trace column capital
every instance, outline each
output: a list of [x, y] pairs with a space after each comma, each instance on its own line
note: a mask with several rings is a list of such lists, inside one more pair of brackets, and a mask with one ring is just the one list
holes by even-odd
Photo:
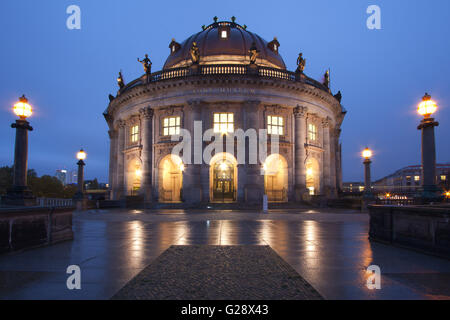
[[116, 122], [119, 129], [122, 128], [124, 128], [126, 125], [126, 121], [124, 120], [119, 120]]
[[154, 114], [154, 110], [149, 106], [142, 108], [139, 111], [140, 114], [143, 119], [150, 120], [152, 119]]
[[31, 131], [34, 129], [30, 126], [28, 121], [24, 120], [16, 120], [16, 122], [12, 124], [11, 123], [11, 128], [25, 129]]
[[295, 117], [298, 118], [302, 118], [306, 117], [308, 109], [307, 107], [298, 105], [294, 108], [293, 112]]
[[330, 128], [331, 122], [331, 118], [327, 116], [327, 117], [322, 119], [321, 123], [323, 128]]
[[111, 139], [113, 139], [117, 137], [117, 130], [109, 130], [108, 132], [110, 140]]

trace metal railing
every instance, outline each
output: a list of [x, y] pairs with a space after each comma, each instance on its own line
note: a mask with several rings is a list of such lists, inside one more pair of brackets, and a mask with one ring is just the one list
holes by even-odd
[[52, 198], [36, 198], [36, 205], [40, 207], [70, 207], [74, 206], [74, 203], [73, 199]]

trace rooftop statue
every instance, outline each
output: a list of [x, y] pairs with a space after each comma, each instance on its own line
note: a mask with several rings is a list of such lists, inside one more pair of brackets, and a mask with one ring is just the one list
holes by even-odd
[[256, 46], [255, 42], [253, 42], [251, 47], [249, 51], [250, 60], [250, 64], [255, 64], [256, 62], [256, 60], [259, 54], [259, 50], [256, 47]]
[[148, 54], [145, 54], [145, 58], [142, 60], [141, 61], [138, 57], [137, 60], [137, 61], [141, 63], [143, 66], [145, 72], [148, 76], [151, 72], [152, 61], [148, 58]]
[[303, 58], [302, 53], [300, 53], [297, 60], [297, 68], [296, 72], [300, 73], [304, 73], [303, 72], [305, 68], [306, 63], [306, 59]]
[[119, 71], [119, 75], [117, 79], [117, 83], [120, 89], [122, 89], [125, 85], [123, 77], [121, 71]]
[[328, 88], [330, 87], [330, 70], [327, 70], [325, 74], [324, 75], [324, 80], [323, 84]]
[[340, 103], [341, 103], [342, 97], [341, 91], [337, 91], [339, 92], [335, 95], [334, 96], [339, 102]]
[[194, 64], [198, 64], [200, 59], [199, 50], [199, 49], [196, 42], [193, 42], [190, 51], [191, 59], [193, 63]]

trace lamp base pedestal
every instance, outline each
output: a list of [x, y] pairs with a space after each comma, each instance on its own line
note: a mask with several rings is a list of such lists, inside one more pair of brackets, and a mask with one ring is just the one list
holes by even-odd
[[423, 204], [429, 204], [433, 202], [441, 202], [444, 200], [444, 196], [442, 194], [442, 190], [435, 185], [432, 185], [428, 186], [423, 186], [419, 192], [416, 197], [417, 201]]
[[5, 204], [9, 206], [35, 206], [36, 204], [36, 199], [33, 195], [30, 189], [26, 186], [14, 186], [7, 191], [7, 194], [4, 203]]
[[79, 192], [77, 192], [74, 197], [73, 199], [76, 207], [76, 210], [83, 210], [87, 209], [87, 199], [83, 193]]

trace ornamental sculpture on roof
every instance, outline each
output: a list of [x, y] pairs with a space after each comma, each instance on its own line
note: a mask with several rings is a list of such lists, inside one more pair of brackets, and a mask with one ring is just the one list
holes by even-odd
[[200, 59], [199, 49], [196, 42], [193, 42], [190, 51], [191, 59], [193, 64], [198, 64]]
[[151, 72], [152, 61], [148, 58], [148, 54], [145, 54], [145, 58], [142, 60], [141, 61], [138, 57], [137, 60], [137, 61], [141, 63], [143, 66], [145, 72], [148, 76]]
[[304, 73], [303, 72], [305, 68], [306, 63], [306, 59], [303, 58], [302, 53], [299, 53], [299, 55], [297, 61], [297, 68], [296, 72], [300, 73]]

